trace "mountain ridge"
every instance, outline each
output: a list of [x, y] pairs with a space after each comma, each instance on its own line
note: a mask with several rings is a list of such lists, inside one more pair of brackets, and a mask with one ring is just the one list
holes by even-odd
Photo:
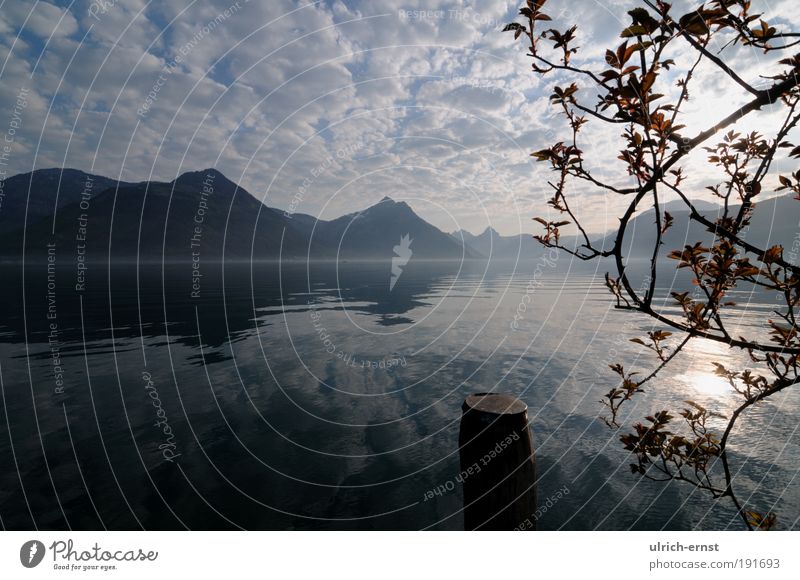
[[[7, 207], [16, 206], [16, 214], [24, 201], [20, 191], [21, 184], [47, 185], [36, 192], [37, 199], [54, 201], [53, 183], [60, 183], [62, 174], [67, 176], [69, 198], [49, 212], [46, 202], [22, 224], [0, 230], [0, 254], [7, 259], [44, 251], [45, 242], [61, 247], [73, 246], [89, 259], [125, 259], [148, 260], [178, 259], [205, 260], [296, 259], [365, 259], [390, 260], [400, 239], [406, 235], [417, 241], [413, 248], [416, 259], [478, 259], [483, 257], [471, 248], [458, 243], [416, 214], [407, 203], [386, 197], [370, 207], [330, 220], [322, 220], [303, 214], [294, 214], [268, 206], [213, 167], [201, 170], [185, 172], [172, 181], [121, 182], [75, 170], [45, 169], [13, 177], [14, 194], [5, 198]], [[108, 186], [83, 200], [74, 200], [80, 181]]]
[[[196, 252], [205, 260], [297, 259], [350, 260], [391, 260], [398, 241], [408, 234], [415, 259], [448, 260], [537, 258], [543, 249], [530, 234], [503, 236], [489, 225], [478, 235], [462, 230], [447, 234], [418, 215], [408, 203], [385, 196], [372, 206], [328, 220], [270, 207], [214, 167], [183, 173], [170, 182], [158, 181], [126, 182], [69, 168], [50, 168], [13, 176], [4, 180], [4, 202], [0, 212], [0, 257], [15, 260], [31, 252], [41, 252], [45, 241], [86, 251], [88, 258], [152, 260], [197, 259]], [[775, 242], [790, 247], [798, 230], [795, 207], [786, 196], [763, 200], [751, 230], [751, 241], [760, 243]], [[704, 240], [709, 234], [689, 219], [688, 212], [674, 202], [666, 205], [676, 222], [665, 238], [664, 250], [681, 248], [685, 243]], [[630, 258], [644, 257], [652, 251], [652, 209], [639, 213], [632, 221], [624, 244]], [[614, 232], [597, 236], [597, 247], [611, 247]], [[704, 201], [699, 210], [711, 217], [720, 208]], [[562, 243], [572, 245], [574, 236], [562, 236]]]

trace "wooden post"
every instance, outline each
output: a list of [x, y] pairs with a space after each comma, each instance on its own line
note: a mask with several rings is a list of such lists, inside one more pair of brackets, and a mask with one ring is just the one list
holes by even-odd
[[464, 496], [464, 526], [466, 530], [492, 530], [535, 529], [536, 495], [536, 466], [531, 433], [528, 424], [527, 405], [511, 395], [487, 393], [469, 395], [462, 406], [463, 413], [460, 426], [459, 443]]

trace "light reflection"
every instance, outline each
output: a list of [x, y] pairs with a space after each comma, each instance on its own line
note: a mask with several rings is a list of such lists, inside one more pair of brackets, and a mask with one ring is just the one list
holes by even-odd
[[695, 392], [700, 395], [707, 396], [721, 397], [733, 394], [734, 392], [730, 384], [723, 378], [715, 375], [709, 372], [693, 371], [682, 375], [678, 378], [690, 387]]
[[729, 382], [724, 378], [714, 374], [714, 363], [730, 364], [732, 355], [731, 349], [723, 343], [707, 340], [696, 340], [691, 351], [691, 365], [685, 372], [676, 378], [688, 387], [687, 393], [693, 393], [689, 396], [727, 398], [733, 396], [735, 392]]

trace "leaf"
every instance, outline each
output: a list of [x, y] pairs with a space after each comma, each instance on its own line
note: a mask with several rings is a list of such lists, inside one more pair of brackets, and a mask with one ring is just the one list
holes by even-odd
[[606, 52], [606, 62], [611, 66], [618, 69], [621, 68], [621, 63], [620, 63], [616, 53], [608, 49]]
[[542, 149], [544, 150], [537, 151], [530, 154], [530, 156], [535, 157], [539, 161], [546, 161], [553, 158], [553, 152], [549, 149]]
[[749, 510], [744, 512], [749, 524], [753, 527], [762, 530], [769, 530], [775, 527], [777, 523], [777, 518], [776, 514], [770, 512], [769, 514], [765, 515], [753, 510]]
[[648, 33], [647, 29], [641, 25], [633, 25], [625, 29], [624, 29], [620, 35], [621, 38], [628, 38], [647, 35]]
[[684, 402], [702, 413], [706, 413], [706, 409], [702, 406], [695, 402], [691, 400], [686, 400]]
[[709, 33], [709, 29], [703, 16], [698, 10], [687, 14], [680, 18], [679, 22], [679, 26], [683, 31], [695, 36], [703, 36]]
[[512, 31], [516, 32], [515, 33], [514, 37], [516, 41], [522, 33], [527, 32], [527, 28], [518, 23], [515, 22], [507, 24], [503, 29], [502, 32]]
[[661, 233], [662, 235], [666, 233], [673, 224], [674, 222], [673, 216], [666, 210], [664, 213], [664, 222], [662, 226]]
[[768, 264], [773, 263], [778, 260], [782, 258], [783, 252], [783, 246], [777, 245], [768, 249], [764, 254], [762, 258], [762, 261]]
[[649, 92], [650, 89], [655, 81], [657, 74], [653, 71], [648, 71], [645, 75], [642, 81], [642, 90], [643, 94]]

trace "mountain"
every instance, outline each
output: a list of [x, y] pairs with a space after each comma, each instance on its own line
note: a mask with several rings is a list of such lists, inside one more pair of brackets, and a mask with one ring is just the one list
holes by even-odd
[[335, 254], [341, 259], [391, 259], [394, 255], [394, 248], [406, 235], [410, 240], [410, 248], [415, 260], [423, 259], [432, 260], [455, 260], [480, 258], [481, 254], [463, 245], [417, 215], [407, 203], [395, 201], [385, 196], [379, 203], [362, 211], [349, 214], [327, 222], [319, 222], [313, 240], [335, 250]]
[[0, 234], [22, 229], [25, 224], [31, 225], [47, 217], [52, 219], [56, 210], [72, 204], [79, 204], [83, 198], [90, 199], [105, 190], [121, 185], [128, 186], [132, 184], [96, 175], [92, 175], [76, 169], [46, 169], [13, 176], [3, 181], [2, 190], [4, 197], [0, 210]]
[[[703, 212], [716, 212], [720, 206], [715, 203], [699, 199], [693, 199], [695, 200], [690, 200], [698, 211]], [[671, 213], [685, 211], [686, 207], [685, 202], [679, 199], [660, 204], [663, 211], [668, 211]]]
[[[490, 260], [508, 260], [519, 261], [537, 260], [548, 250], [533, 237], [533, 232], [537, 231], [536, 227], [531, 227], [531, 234], [521, 234], [509, 236], [503, 236], [491, 227], [487, 227], [481, 234], [476, 235], [464, 230], [459, 230], [450, 234], [451, 237]], [[567, 235], [560, 238], [560, 243], [563, 247], [575, 250], [583, 243], [583, 238], [573, 235]], [[573, 268], [579, 265], [574, 263]]]
[[[762, 248], [780, 244], [788, 251], [794, 245], [800, 244], [800, 202], [788, 195], [765, 200], [758, 203], [750, 227], [745, 234], [748, 242]], [[542, 247], [531, 235], [503, 236], [490, 227], [477, 236], [463, 229], [449, 234], [452, 238], [480, 254], [493, 259], [522, 259], [541, 256]], [[689, 213], [684, 203], [679, 200], [662, 204], [662, 210], [670, 211], [675, 223], [663, 237], [662, 258], [669, 252], [700, 241], [708, 245], [714, 237], [701, 225], [689, 219]], [[640, 269], [636, 263], [649, 259], [656, 239], [654, 210], [650, 209], [637, 215], [629, 224], [624, 242], [624, 256], [632, 264], [630, 272]], [[712, 221], [719, 216], [722, 208], [717, 204], [701, 200], [694, 200], [695, 208]], [[615, 231], [605, 235], [593, 236], [593, 243], [597, 249], [610, 249], [614, 246]], [[562, 236], [561, 244], [569, 248], [575, 248], [584, 242], [576, 236]], [[671, 260], [661, 259], [665, 268], [674, 270], [674, 264]], [[738, 211], [738, 205], [732, 211]]]
[[464, 243], [470, 248], [488, 258], [495, 259], [523, 259], [541, 254], [542, 248], [541, 244], [535, 240], [531, 234], [522, 234], [514, 236], [503, 236], [491, 227], [487, 227], [481, 234], [475, 235], [462, 229], [450, 235], [460, 243]]
[[[748, 242], [758, 247], [765, 248], [776, 245], [782, 245], [786, 249], [791, 248], [795, 237], [800, 231], [800, 202], [790, 196], [781, 196], [761, 201], [756, 204], [750, 227], [742, 233]], [[700, 241], [706, 245], [712, 242], [715, 237], [705, 227], [689, 219], [690, 213], [685, 209], [669, 210], [675, 223], [663, 237], [663, 251], [668, 252]], [[649, 257], [656, 240], [656, 232], [654, 227], [655, 215], [652, 209], [635, 217], [629, 224], [624, 243], [627, 254], [633, 258]], [[697, 208], [710, 222], [721, 216], [722, 209], [719, 205], [707, 210], [702, 207]], [[612, 248], [616, 234], [612, 232], [598, 243], [598, 247]], [[740, 206], [732, 206], [731, 212], [735, 215]]]
[[[454, 260], [481, 258], [480, 253], [464, 246], [421, 218], [404, 202], [396, 202], [387, 197], [372, 207], [328, 221], [301, 214], [290, 214], [267, 206], [215, 169], [183, 173], [173, 182], [126, 183], [70, 170], [42, 170], [9, 179], [17, 193], [4, 197], [4, 208], [11, 216], [24, 210], [24, 198], [18, 194], [21, 185], [42, 186], [42, 190], [31, 194], [42, 208], [54, 207], [57, 191], [60, 209], [53, 220], [52, 209], [30, 213], [26, 237], [26, 255], [40, 255], [50, 250], [59, 254], [59, 263], [76, 263], [80, 261], [160, 261], [164, 259], [186, 263], [217, 262], [223, 259], [236, 261], [290, 259], [392, 260], [395, 248], [405, 236], [415, 260], [426, 259]], [[0, 230], [0, 256], [14, 260], [21, 257], [22, 233], [17, 227]], [[92, 195], [82, 199], [83, 184], [94, 183]], [[58, 189], [58, 173], [69, 176], [61, 182], [65, 189]], [[102, 191], [97, 191], [102, 184], [108, 186]]]
[[[151, 260], [216, 261], [224, 257], [231, 259], [249, 259], [252, 251], [258, 257], [278, 257], [283, 237], [286, 258], [305, 256], [308, 241], [306, 235], [287, 222], [282, 213], [266, 206], [214, 169], [184, 174], [172, 182], [145, 182], [137, 184], [120, 184], [98, 193], [88, 201], [74, 203], [59, 210], [53, 231], [53, 219], [48, 216], [28, 228], [26, 253], [42, 253], [50, 243], [69, 257], [64, 260], [75, 261], [79, 255], [82, 260]], [[8, 247], [20, 248], [19, 231], [3, 236], [3, 254]], [[91, 176], [97, 184], [105, 178]]]
[[[463, 230], [448, 235], [419, 217], [408, 204], [386, 197], [371, 207], [329, 221], [302, 214], [291, 214], [267, 206], [215, 169], [184, 173], [172, 182], [123, 182], [73, 169], [47, 169], [10, 177], [4, 181], [0, 220], [0, 256], [13, 261], [21, 256], [23, 226], [26, 222], [27, 255], [45, 253], [49, 242], [68, 263], [84, 260], [200, 261], [302, 259], [391, 260], [405, 237], [414, 260], [517, 259], [540, 256], [542, 248], [530, 235], [502, 236], [490, 227], [477, 236]], [[790, 249], [800, 228], [800, 203], [787, 195], [759, 202], [746, 238], [760, 248], [778, 244]], [[673, 201], [665, 206], [674, 217], [674, 224], [664, 237], [663, 253], [700, 241], [711, 242], [711, 234], [690, 219], [687, 211]], [[632, 219], [625, 241], [626, 255], [631, 262], [648, 258], [655, 241], [652, 209]], [[697, 208], [713, 221], [721, 208], [703, 201]], [[613, 233], [597, 241], [598, 247], [612, 247]], [[561, 242], [569, 246], [574, 240], [564, 237]]]
[[[800, 233], [800, 202], [790, 196], [781, 196], [757, 202], [750, 226], [742, 234], [746, 241], [760, 248], [768, 248], [775, 245], [782, 245], [786, 251], [784, 255], [788, 260], [797, 263], [797, 259], [788, 254]], [[628, 276], [636, 285], [647, 274], [649, 261], [656, 241], [655, 220], [653, 209], [636, 216], [629, 224], [623, 244], [623, 254], [626, 260]], [[700, 242], [706, 246], [714, 242], [714, 235], [703, 226], [689, 219], [690, 214], [686, 209], [669, 211], [675, 222], [662, 238], [663, 244], [659, 251], [660, 256], [659, 275], [671, 278], [676, 273], [676, 262], [665, 257], [670, 252]], [[595, 244], [598, 249], [609, 249], [613, 247], [616, 233], [612, 232]], [[699, 210], [710, 222], [721, 216], [722, 208], [715, 205], [712, 211]], [[737, 212], [740, 206], [732, 206], [732, 214]]]

